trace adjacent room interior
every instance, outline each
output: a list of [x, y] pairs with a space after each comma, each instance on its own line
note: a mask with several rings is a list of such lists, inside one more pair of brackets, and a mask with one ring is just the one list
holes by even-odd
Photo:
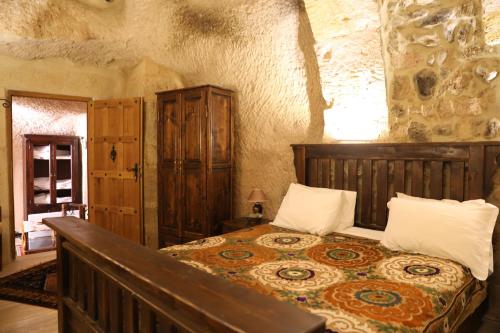
[[2, 3], [0, 22], [0, 332], [224, 332], [325, 333], [422, 332], [487, 333], [500, 332], [500, 91], [500, 0], [186, 0], [182, 1], [84, 0], [21, 0]]
[[[41, 225], [42, 218], [49, 217], [62, 216], [62, 205], [71, 203], [87, 205], [87, 151], [86, 147], [87, 127], [87, 102], [58, 99], [52, 99], [48, 96], [44, 97], [25, 97], [20, 93], [12, 95], [12, 145], [14, 197], [16, 244], [16, 252], [17, 256], [55, 249], [53, 233], [50, 229]], [[24, 93], [29, 96], [34, 94]]]

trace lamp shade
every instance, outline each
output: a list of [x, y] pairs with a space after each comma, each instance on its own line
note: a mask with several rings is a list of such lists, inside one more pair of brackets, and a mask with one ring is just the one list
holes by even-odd
[[257, 203], [261, 203], [268, 200], [268, 199], [265, 194], [261, 189], [255, 188], [251, 191], [251, 192], [247, 200], [247, 201]]

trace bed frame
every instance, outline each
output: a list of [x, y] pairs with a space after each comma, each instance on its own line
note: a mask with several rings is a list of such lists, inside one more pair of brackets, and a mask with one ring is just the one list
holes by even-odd
[[[248, 332], [253, 333], [262, 332], [264, 327], [268, 332], [307, 333], [324, 332], [324, 320], [290, 305], [230, 283], [119, 237], [76, 218], [64, 217], [44, 220], [46, 224], [57, 232], [58, 269], [59, 320], [59, 332]], [[355, 224], [360, 227], [381, 230], [385, 228], [387, 216], [386, 202], [397, 192], [438, 199], [447, 198], [462, 200], [487, 197], [493, 188], [493, 176], [500, 168], [500, 142], [484, 142], [480, 143], [373, 144], [343, 144], [293, 145], [294, 161], [298, 182], [311, 186], [356, 190], [358, 194]], [[500, 293], [498, 278], [490, 283], [490, 293], [497, 297]], [[498, 261], [495, 268], [500, 271]], [[489, 304], [495, 308], [498, 304]]]

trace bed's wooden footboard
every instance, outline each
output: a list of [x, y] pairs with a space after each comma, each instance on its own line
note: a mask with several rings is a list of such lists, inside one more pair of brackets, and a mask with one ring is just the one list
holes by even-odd
[[324, 320], [290, 305], [233, 284], [162, 255], [152, 250], [133, 243], [89, 223], [72, 217], [45, 219], [44, 222], [57, 232], [57, 260], [59, 308], [59, 332], [167, 332], [171, 333], [192, 332], [256, 332], [291, 333], [324, 332]]

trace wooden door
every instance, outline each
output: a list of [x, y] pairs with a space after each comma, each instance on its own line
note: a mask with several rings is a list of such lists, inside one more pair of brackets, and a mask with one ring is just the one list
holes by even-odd
[[197, 90], [186, 91], [182, 93], [181, 149], [180, 154], [181, 199], [183, 204], [180, 210], [182, 225], [182, 241], [188, 241], [205, 237], [209, 232], [206, 220], [206, 143], [206, 121], [208, 114], [206, 95], [206, 89], [195, 89]]
[[88, 118], [88, 154], [89, 194], [89, 221], [133, 241], [143, 243], [142, 202], [142, 126], [143, 113], [141, 97], [130, 99], [121, 99], [94, 101], [90, 103]]
[[176, 93], [160, 95], [158, 101], [158, 140], [159, 144], [158, 159], [158, 190], [159, 224], [162, 246], [179, 243], [181, 238], [180, 219], [179, 208], [182, 204], [180, 201], [180, 182], [178, 178], [179, 170], [180, 140], [181, 132], [180, 128], [181, 116], [181, 109], [180, 94]]

